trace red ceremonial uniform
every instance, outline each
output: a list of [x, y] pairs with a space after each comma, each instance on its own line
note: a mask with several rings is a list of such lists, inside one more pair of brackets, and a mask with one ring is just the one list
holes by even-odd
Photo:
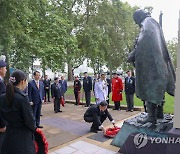
[[121, 93], [123, 90], [123, 86], [122, 79], [119, 77], [115, 78], [113, 78], [112, 81], [112, 101], [115, 101], [113, 102], [117, 101], [121, 101], [122, 99], [122, 93]]

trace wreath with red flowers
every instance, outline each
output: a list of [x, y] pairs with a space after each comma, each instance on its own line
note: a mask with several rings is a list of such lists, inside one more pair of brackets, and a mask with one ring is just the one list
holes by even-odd
[[119, 132], [120, 128], [120, 127], [115, 126], [114, 128], [108, 128], [105, 133], [104, 135], [107, 137], [111, 137], [111, 138], [115, 137], [118, 132]]
[[34, 134], [35, 138], [35, 144], [36, 154], [48, 154], [48, 143], [45, 136], [41, 130], [37, 128]]

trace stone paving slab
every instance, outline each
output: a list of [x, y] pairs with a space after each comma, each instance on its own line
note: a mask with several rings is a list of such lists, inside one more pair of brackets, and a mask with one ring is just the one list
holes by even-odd
[[87, 137], [88, 138], [92, 139], [93, 140], [99, 141], [100, 142], [104, 142], [110, 139], [106, 137], [105, 137], [103, 133], [104, 132], [99, 132], [97, 133]]
[[[53, 103], [48, 103], [50, 104], [43, 104], [42, 108], [42, 112], [43, 116], [41, 118], [41, 123], [44, 127], [42, 130], [44, 133], [46, 137], [49, 144], [49, 149], [51, 149], [50, 151], [54, 153], [55, 154], [54, 151], [59, 150], [64, 147], [64, 145], [68, 144], [72, 142], [81, 140], [82, 138], [86, 143], [86, 141], [91, 144], [101, 144], [101, 148], [102, 147], [106, 149], [106, 146], [111, 152], [114, 148], [114, 147], [110, 145], [110, 141], [100, 142], [90, 139], [86, 138], [89, 136], [94, 134], [89, 132], [90, 126], [91, 124], [87, 123], [83, 120], [83, 116], [87, 108], [85, 107], [80, 106], [76, 106], [72, 104], [65, 104], [65, 107], [60, 107], [63, 112], [59, 113], [54, 113], [53, 108]], [[109, 111], [116, 122], [120, 121], [138, 113], [140, 113], [136, 111], [132, 112], [119, 111], [115, 111], [111, 109], [109, 109]], [[81, 151], [81, 149], [77, 149], [76, 151], [73, 151], [73, 153], [82, 154], [86, 153], [86, 151]], [[106, 120], [103, 124], [106, 128], [107, 126], [111, 127], [111, 124], [109, 120]], [[75, 147], [70, 147], [73, 148]], [[52, 150], [55, 149], [57, 150]], [[102, 150], [104, 149], [99, 149]], [[105, 154], [107, 153], [102, 153]]]
[[59, 117], [53, 117], [51, 118], [45, 119], [41, 121], [41, 123], [47, 125], [52, 126], [58, 128], [62, 130], [64, 130], [76, 135], [82, 136], [88, 133], [89, 133], [90, 124], [89, 123], [85, 123], [84, 121], [84, 123], [77, 121], [69, 119], [67, 119]]
[[90, 143], [88, 143], [84, 141], [79, 141], [75, 142], [71, 144], [68, 146], [67, 146], [55, 151], [52, 153], [50, 154], [116, 154], [116, 152], [100, 147], [96, 145], [94, 145]]

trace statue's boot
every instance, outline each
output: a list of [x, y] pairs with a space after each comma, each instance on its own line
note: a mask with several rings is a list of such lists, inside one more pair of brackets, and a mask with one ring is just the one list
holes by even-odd
[[156, 118], [159, 119], [163, 119], [164, 118], [163, 109], [164, 103], [164, 99], [162, 103], [162, 104], [157, 106], [156, 114]]
[[138, 123], [145, 124], [149, 122], [153, 124], [151, 125], [155, 125], [157, 123], [156, 116], [156, 111], [157, 105], [149, 102], [147, 104], [147, 108], [148, 116], [143, 119], [144, 120], [138, 120]]

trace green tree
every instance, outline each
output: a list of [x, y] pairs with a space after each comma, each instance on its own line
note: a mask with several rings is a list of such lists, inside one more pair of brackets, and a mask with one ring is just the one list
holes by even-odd
[[175, 68], [177, 68], [177, 53], [178, 43], [178, 39], [177, 38], [173, 38], [172, 40], [167, 41], [168, 52], [169, 50], [171, 57], [171, 58]]

